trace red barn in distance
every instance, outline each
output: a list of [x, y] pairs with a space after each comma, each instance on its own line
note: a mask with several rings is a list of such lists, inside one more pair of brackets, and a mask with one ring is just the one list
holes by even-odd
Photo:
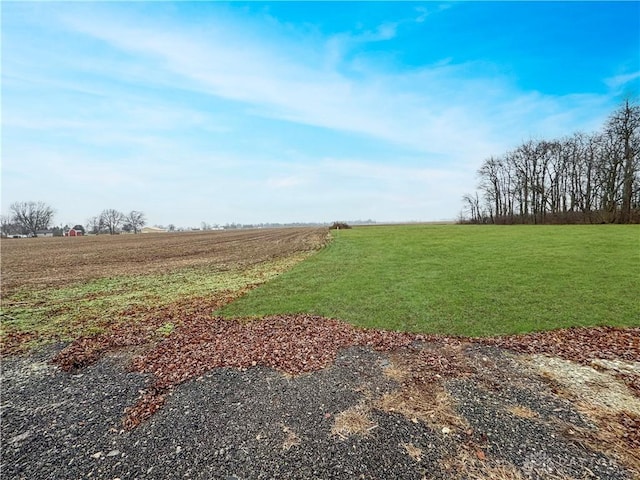
[[77, 225], [65, 232], [65, 236], [73, 237], [78, 236], [83, 236], [84, 234], [84, 229], [81, 225]]

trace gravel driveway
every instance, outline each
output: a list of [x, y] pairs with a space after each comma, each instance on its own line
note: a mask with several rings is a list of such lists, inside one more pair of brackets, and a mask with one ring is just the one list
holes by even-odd
[[[181, 478], [208, 479], [329, 479], [333, 478], [400, 479], [500, 478], [525, 479], [640, 479], [640, 460], [634, 443], [640, 416], [640, 399], [621, 379], [640, 374], [640, 363], [627, 361], [611, 362], [595, 368], [548, 356], [513, 353], [498, 347], [470, 342], [443, 345], [425, 341], [382, 353], [367, 347], [344, 347], [329, 366], [314, 372], [292, 376], [264, 366], [214, 368], [173, 388], [157, 413], [132, 430], [122, 429], [124, 412], [153, 381], [152, 375], [130, 371], [131, 352], [126, 349], [104, 355], [97, 363], [68, 374], [49, 361], [62, 349], [62, 344], [28, 355], [3, 359], [1, 411], [2, 455], [2, 479], [164, 479]], [[588, 398], [606, 399], [598, 406]]]

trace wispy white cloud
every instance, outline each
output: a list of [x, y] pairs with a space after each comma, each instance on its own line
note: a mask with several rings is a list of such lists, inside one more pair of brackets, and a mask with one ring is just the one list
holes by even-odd
[[[542, 102], [552, 115], [556, 112], [571, 110], [564, 116], [577, 124], [584, 115], [584, 105], [564, 98], [546, 97], [517, 91], [508, 79], [494, 76], [488, 71], [486, 75], [473, 74], [471, 65], [442, 64], [394, 73], [367, 72], [360, 78], [351, 77], [337, 71], [311, 67], [295, 58], [290, 58], [282, 45], [246, 40], [236, 33], [242, 26], [230, 27], [214, 24], [206, 31], [191, 32], [164, 25], [151, 28], [140, 27], [130, 20], [90, 22], [72, 17], [66, 19], [76, 30], [104, 41], [130, 54], [141, 55], [154, 62], [152, 77], [170, 74], [183, 77], [183, 87], [199, 90], [215, 96], [246, 103], [254, 114], [375, 137], [427, 153], [447, 153], [457, 158], [489, 154], [488, 149], [500, 148], [507, 137], [524, 126], [534, 134], [546, 134], [544, 120], [536, 110]], [[389, 23], [379, 27], [377, 31], [363, 34], [361, 40], [381, 40], [395, 36], [396, 24]], [[340, 54], [333, 40], [328, 40], [327, 55]], [[523, 106], [516, 124], [513, 113], [514, 103]]]
[[[244, 102], [252, 106], [253, 112], [266, 116], [314, 125], [366, 134], [421, 148], [425, 147], [424, 139], [409, 136], [398, 117], [393, 118], [403, 106], [409, 109], [401, 97], [392, 92], [382, 91], [379, 85], [362, 85], [336, 74], [313, 71], [287, 60], [282, 60], [273, 52], [256, 45], [239, 45], [226, 41], [225, 36], [196, 40], [187, 35], [164, 33], [158, 36], [152, 31], [145, 32], [134, 28], [104, 28], [101, 23], [90, 30], [92, 34], [130, 52], [135, 51], [147, 55], [161, 57], [166, 69], [181, 75], [190, 81], [191, 87], [228, 99]], [[393, 111], [385, 111], [382, 102], [394, 106]]]
[[412, 20], [417, 23], [422, 23], [431, 15], [435, 13], [444, 11], [452, 7], [454, 5], [451, 3], [443, 3], [445, 4], [440, 4], [436, 6], [430, 6], [429, 8], [422, 6], [415, 7], [415, 12], [419, 15]]
[[[161, 192], [180, 192], [181, 201], [199, 215], [230, 215], [226, 221], [269, 221], [269, 209], [308, 219], [373, 216], [385, 220], [429, 218], [431, 209], [439, 210], [438, 218], [456, 216], [458, 197], [475, 187], [475, 169], [486, 156], [503, 152], [525, 137], [541, 137], [594, 129], [609, 107], [607, 95], [550, 95], [523, 90], [487, 60], [459, 63], [450, 58], [416, 66], [382, 64], [374, 57], [353, 55], [361, 46], [395, 41], [409, 26], [430, 20], [447, 6], [418, 6], [410, 17], [389, 20], [373, 27], [322, 36], [271, 18], [267, 24], [230, 15], [212, 16], [193, 27], [161, 15], [145, 18], [136, 9], [101, 5], [85, 9], [53, 9], [47, 21], [73, 39], [69, 48], [80, 53], [68, 56], [63, 49], [52, 51], [46, 68], [39, 70], [37, 45], [31, 46], [27, 56], [11, 55], [8, 74], [2, 73], [12, 91], [39, 92], [48, 101], [7, 101], [3, 121], [4, 131], [11, 131], [14, 137], [43, 134], [67, 139], [49, 153], [46, 146], [28, 151], [10, 147], [3, 159], [3, 170], [27, 177], [29, 173], [19, 163], [34, 169], [44, 161], [49, 177], [80, 185], [104, 178], [104, 185], [94, 188], [101, 202], [113, 191], [122, 198], [154, 198], [159, 214], [177, 209]], [[637, 78], [637, 73], [606, 80], [613, 89]], [[368, 152], [341, 152], [347, 138]], [[95, 58], [78, 46], [86, 43], [104, 54]], [[299, 132], [310, 137], [304, 146], [296, 144]], [[9, 190], [14, 196], [24, 184], [16, 180]], [[89, 162], [90, 146], [97, 148]]]
[[630, 73], [617, 75], [605, 79], [605, 82], [610, 88], [615, 89], [628, 83], [639, 78], [640, 78], [640, 71]]

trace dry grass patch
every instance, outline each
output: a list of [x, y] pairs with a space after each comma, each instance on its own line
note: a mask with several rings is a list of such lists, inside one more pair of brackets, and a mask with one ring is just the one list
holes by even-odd
[[414, 461], [419, 462], [422, 460], [423, 450], [415, 446], [411, 442], [409, 443], [403, 443], [401, 444], [404, 448], [409, 456], [414, 460]]
[[339, 413], [335, 417], [334, 423], [331, 429], [332, 434], [344, 439], [354, 435], [368, 436], [378, 425], [373, 422], [369, 417], [370, 409], [364, 404], [360, 404]]
[[[466, 476], [460, 477], [470, 480], [524, 480], [524, 478], [520, 472], [513, 465], [505, 464], [496, 464], [498, 465], [484, 466], [482, 471], [469, 471]], [[554, 480], [548, 477], [545, 477], [545, 480]], [[564, 478], [561, 480], [572, 480], [574, 479]]]
[[591, 408], [581, 403], [577, 408], [589, 417], [597, 427], [596, 430], [572, 426], [563, 430], [563, 435], [583, 444], [592, 450], [601, 452], [615, 459], [631, 471], [633, 478], [640, 478], [640, 416], [635, 415], [628, 412], [622, 412], [616, 415], [604, 414], [596, 408]]
[[401, 386], [396, 390], [385, 394], [373, 403], [374, 407], [385, 412], [397, 412], [415, 423], [420, 421], [441, 432], [448, 433], [454, 428], [467, 430], [469, 425], [455, 412], [453, 399], [442, 386], [442, 379], [467, 375], [475, 370], [464, 354], [465, 344], [455, 339], [444, 339], [442, 345], [430, 345], [417, 351], [409, 350], [392, 355], [390, 364], [382, 370], [386, 376], [398, 382]]
[[391, 365], [385, 369], [387, 376], [398, 378], [400, 383], [429, 383], [444, 378], [467, 376], [476, 372], [476, 368], [471, 362], [465, 350], [469, 344], [458, 339], [444, 337], [439, 339], [439, 343], [424, 346], [418, 350], [408, 350], [394, 355], [391, 359]]
[[531, 419], [537, 417], [538, 415], [537, 413], [527, 407], [519, 405], [515, 405], [507, 408], [507, 411], [516, 416], [522, 418]]
[[284, 441], [282, 446], [283, 450], [288, 450], [293, 447], [301, 444], [301, 440], [297, 434], [288, 426], [283, 424], [282, 426], [285, 437]]
[[[441, 461], [441, 466], [449, 479], [456, 480], [525, 480], [522, 474], [515, 466], [505, 462], [497, 462], [486, 460], [484, 454], [479, 450], [475, 451], [463, 448], [459, 450], [455, 456], [449, 457]], [[550, 478], [542, 477], [546, 480], [551, 480]]]
[[401, 389], [385, 394], [374, 403], [374, 407], [389, 413], [398, 413], [415, 423], [420, 421], [439, 431], [456, 428], [462, 430], [467, 430], [468, 426], [464, 419], [457, 414], [454, 409], [454, 401], [448, 392], [439, 384], [433, 384], [419, 388], [415, 386]]
[[391, 363], [383, 368], [383, 373], [386, 377], [399, 383], [403, 383], [407, 380], [409, 376], [409, 372], [406, 368], [402, 368], [393, 363]]

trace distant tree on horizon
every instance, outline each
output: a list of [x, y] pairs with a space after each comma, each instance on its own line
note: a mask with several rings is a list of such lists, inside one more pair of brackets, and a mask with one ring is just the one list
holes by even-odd
[[99, 234], [100, 232], [101, 227], [100, 218], [99, 216], [94, 216], [87, 219], [86, 224], [86, 230], [90, 233], [95, 234]]
[[127, 222], [134, 234], [137, 234], [140, 230], [146, 223], [146, 219], [143, 212], [133, 210], [129, 214], [125, 216], [124, 221]]
[[20, 225], [14, 221], [10, 215], [0, 215], [0, 233], [5, 236], [20, 235], [26, 233], [25, 229]]
[[109, 233], [111, 235], [118, 233], [121, 226], [125, 218], [124, 214], [114, 209], [106, 209], [102, 211], [99, 217], [99, 223], [100, 227], [99, 230], [106, 229]]
[[15, 202], [10, 205], [11, 216], [11, 220], [22, 227], [25, 231], [36, 237], [38, 231], [48, 229], [53, 219], [55, 211], [52, 207], [41, 201], [22, 201], [20, 202]]

